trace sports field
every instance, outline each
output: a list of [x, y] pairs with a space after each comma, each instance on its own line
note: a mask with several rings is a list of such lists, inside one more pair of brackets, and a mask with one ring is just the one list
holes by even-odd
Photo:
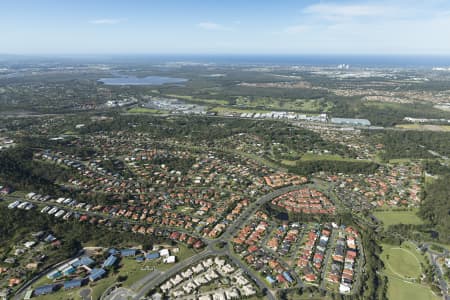
[[383, 245], [383, 251], [381, 257], [385, 265], [384, 274], [389, 278], [388, 289], [388, 299], [403, 300], [436, 300], [440, 298], [433, 294], [428, 286], [420, 284], [419, 278], [422, 272], [421, 263], [424, 263], [424, 257], [416, 250], [414, 245], [410, 243], [405, 243], [401, 246]]
[[423, 220], [417, 216], [417, 209], [414, 209], [410, 211], [391, 211], [393, 210], [385, 211], [375, 211], [374, 216], [382, 222], [385, 228], [389, 227], [390, 225], [399, 224], [411, 224], [415, 225], [423, 223]]

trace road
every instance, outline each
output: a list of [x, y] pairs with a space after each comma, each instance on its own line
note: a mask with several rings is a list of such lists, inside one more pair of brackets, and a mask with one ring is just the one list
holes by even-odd
[[353, 283], [352, 293], [359, 290], [362, 283], [363, 268], [365, 264], [365, 252], [364, 248], [361, 243], [361, 241], [357, 239], [357, 248], [359, 252], [359, 260], [357, 264], [356, 276]]
[[[218, 239], [211, 240], [209, 239], [202, 239], [207, 246], [205, 250], [177, 264], [167, 271], [157, 273], [153, 272], [134, 284], [131, 289], [120, 288], [116, 288], [103, 295], [102, 299], [111, 299], [116, 300], [133, 298], [137, 300], [147, 295], [148, 292], [162, 284], [162, 283], [187, 267], [200, 261], [210, 256], [227, 256], [249, 276], [261, 290], [267, 290], [267, 299], [275, 300], [275, 297], [269, 286], [257, 276], [253, 272], [250, 268], [234, 255], [228, 243], [231, 239], [248, 219], [259, 209], [274, 198], [288, 192], [301, 188], [301, 186], [288, 186], [271, 192], [261, 197], [250, 205], [227, 229]], [[111, 216], [95, 212], [89, 212], [77, 210], [72, 207], [57, 203], [44, 203], [37, 201], [27, 199], [26, 201], [38, 204], [44, 204], [58, 207], [67, 211], [79, 212], [91, 216], [113, 219], [113, 216]], [[25, 289], [42, 276], [46, 272], [43, 272], [25, 285], [21, 289], [15, 296], [15, 300], [22, 299]], [[143, 222], [128, 220], [122, 220], [118, 219], [124, 223], [135, 224], [146, 224]], [[221, 249], [216, 246], [225, 242], [227, 246]], [[302, 282], [296, 277], [299, 286], [303, 286]]]
[[443, 299], [448, 300], [450, 299], [450, 297], [448, 294], [448, 285], [444, 277], [444, 275], [443, 271], [441, 267], [438, 263], [437, 260], [441, 255], [442, 254], [438, 254], [431, 251], [429, 251], [430, 259], [435, 268], [437, 275], [440, 287], [443, 294]]
[[[443, 299], [446, 300], [450, 300], [450, 296], [448, 290], [448, 286], [447, 282], [444, 277], [444, 272], [441, 267], [437, 261], [439, 257], [444, 257], [444, 258], [449, 256], [449, 251], [446, 249], [444, 249], [443, 253], [437, 252], [433, 250], [431, 250], [431, 244], [427, 243], [423, 243], [422, 248], [426, 249], [426, 250], [429, 255], [431, 264], [435, 267], [439, 283], [440, 288], [443, 294]], [[420, 244], [416, 241], [411, 241], [418, 249]]]
[[106, 299], [116, 300], [129, 299], [135, 296], [135, 294], [134, 292], [130, 290], [125, 288], [120, 287], [111, 291], [110, 294], [102, 295], [102, 296], [101, 300]]
[[227, 229], [225, 233], [220, 237], [221, 240], [225, 240], [230, 238], [234, 236], [239, 228], [247, 221], [249, 217], [253, 215], [259, 208], [274, 198], [291, 191], [299, 189], [305, 186], [289, 186], [287, 187], [281, 188], [263, 196], [256, 201], [251, 204]]
[[[217, 252], [207, 249], [202, 252], [191, 257], [183, 261], [178, 263], [173, 267], [165, 272], [161, 272], [160, 276], [156, 277], [153, 277], [145, 283], [145, 284], [135, 295], [133, 299], [137, 300], [147, 295], [148, 291], [149, 292], [163, 283], [168, 279], [180, 272], [184, 269], [193, 264], [197, 263], [202, 260], [209, 256], [220, 255], [217, 250]], [[114, 299], [118, 300], [120, 298], [106, 298], [109, 299]]]
[[153, 280], [153, 279], [158, 277], [161, 275], [161, 271], [157, 270], [155, 270], [153, 271], [145, 276], [145, 277], [134, 283], [131, 287], [132, 290], [140, 290], [142, 286], [144, 286], [146, 282]]
[[47, 268], [43, 270], [26, 283], [18, 290], [13, 298], [15, 300], [19, 300], [23, 299], [27, 289], [29, 287], [43, 276], [45, 276], [51, 272], [56, 268], [63, 265], [68, 262], [80, 256], [84, 253], [84, 250], [80, 250], [75, 256], [58, 263], [47, 267]]
[[[168, 270], [159, 274], [159, 276], [146, 276], [141, 282], [141, 288], [134, 294], [133, 299], [138, 300], [145, 296], [151, 291], [182, 270], [210, 256], [226, 256], [244, 271], [255, 283], [261, 290], [267, 290], [267, 299], [272, 300], [276, 299], [273, 292], [267, 284], [254, 274], [252, 270], [238, 258], [233, 254], [228, 243], [231, 239], [247, 220], [262, 206], [276, 197], [293, 190], [299, 189], [301, 186], [289, 186], [274, 191], [261, 197], [250, 205], [227, 229], [218, 239], [212, 240], [205, 240], [206, 248], [204, 251], [176, 264], [175, 266]], [[129, 292], [126, 292], [121, 289], [117, 289], [104, 299], [114, 300], [125, 299], [130, 296]], [[216, 247], [225, 241], [227, 246], [222, 249]], [[297, 278], [299, 286], [303, 285], [301, 281]], [[143, 284], [142, 281], [147, 281]]]
[[327, 282], [325, 279], [326, 271], [328, 264], [328, 262], [333, 252], [335, 238], [336, 232], [338, 230], [333, 230], [329, 239], [330, 242], [329, 243], [327, 246], [325, 257], [325, 258], [322, 263], [322, 268], [320, 276], [321, 276], [321, 280], [320, 289], [324, 290], [326, 289], [325, 287]]
[[437, 261], [439, 258], [444, 257], [444, 258], [448, 256], [448, 252], [445, 248], [444, 253], [441, 253], [431, 250], [429, 244], [424, 244], [430, 257], [430, 260], [436, 271], [440, 287], [443, 294], [443, 299], [446, 300], [450, 300], [450, 296], [448, 292], [448, 286], [447, 282], [444, 277], [444, 272], [440, 265]]
[[[133, 225], [137, 225], [148, 226], [148, 223], [146, 221], [136, 220], [129, 219], [125, 217], [120, 217], [109, 214], [102, 213], [93, 211], [87, 211], [84, 209], [79, 209], [67, 205], [62, 203], [52, 202], [44, 202], [31, 199], [27, 199], [24, 197], [12, 195], [8, 195], [5, 199], [11, 200], [12, 201], [16, 200], [29, 202], [38, 205], [48, 206], [55, 207], [65, 210], [67, 212], [77, 213], [81, 215], [86, 215], [90, 217], [95, 217], [109, 220], [113, 220], [121, 224]], [[194, 232], [189, 231], [182, 228], [177, 227], [163, 226], [153, 226], [154, 230], [175, 230], [182, 233], [185, 233], [198, 239], [203, 240], [202, 236]]]

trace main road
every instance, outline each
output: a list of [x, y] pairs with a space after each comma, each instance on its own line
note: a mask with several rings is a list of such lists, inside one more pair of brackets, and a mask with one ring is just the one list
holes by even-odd
[[[229, 243], [235, 234], [250, 217], [254, 215], [259, 208], [274, 198], [291, 191], [301, 188], [301, 186], [291, 186], [280, 188], [261, 197], [250, 205], [227, 229], [218, 239], [210, 240], [204, 240], [207, 246], [205, 250], [189, 258], [178, 263], [170, 269], [164, 272], [159, 273], [158, 276], [149, 276], [145, 283], [142, 283], [141, 288], [134, 294], [133, 299], [138, 300], [144, 297], [152, 290], [156, 288], [170, 278], [189, 266], [199, 262], [204, 259], [211, 256], [226, 256], [244, 271], [255, 283], [261, 290], [267, 291], [266, 297], [270, 300], [276, 300], [274, 293], [266, 283], [253, 273], [253, 271], [237, 257], [232, 251]], [[119, 295], [125, 295], [130, 296], [130, 292], [125, 294], [123, 290], [117, 289], [117, 292], [113, 291], [104, 299], [109, 299], [118, 300], [123, 298]], [[220, 248], [219, 245], [226, 243], [226, 247]]]

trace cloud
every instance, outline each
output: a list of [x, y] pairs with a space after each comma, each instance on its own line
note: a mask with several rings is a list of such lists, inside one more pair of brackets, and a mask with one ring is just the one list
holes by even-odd
[[421, 0], [413, 6], [409, 1], [415, 0], [398, 0], [394, 1], [382, 0], [378, 2], [353, 3], [327, 2], [306, 6], [296, 17], [295, 23], [287, 23], [275, 33], [278, 40], [277, 45], [290, 45], [290, 49], [297, 49], [304, 52], [343, 53], [381, 53], [385, 54], [400, 53], [416, 54], [421, 53], [449, 53], [450, 45], [447, 39], [441, 37], [448, 35], [448, 28], [450, 28], [450, 20], [449, 7], [438, 4], [432, 5]]
[[205, 30], [220, 31], [224, 31], [229, 30], [231, 29], [227, 27], [217, 23], [211, 22], [201, 22], [197, 24], [197, 28], [198, 27]]
[[392, 7], [373, 4], [343, 4], [330, 3], [326, 4], [316, 4], [308, 6], [303, 10], [303, 13], [317, 17], [328, 19], [342, 19], [346, 18], [369, 17], [384, 16], [391, 15], [394, 9]]
[[112, 19], [106, 18], [104, 19], [97, 19], [89, 21], [89, 23], [97, 25], [111, 25], [120, 23], [126, 20], [124, 19]]

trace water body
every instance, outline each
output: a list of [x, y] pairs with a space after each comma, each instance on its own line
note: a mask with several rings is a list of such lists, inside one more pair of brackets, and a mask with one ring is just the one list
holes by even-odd
[[450, 67], [450, 55], [352, 55], [348, 54], [334, 55], [329, 54], [319, 55], [303, 54], [305, 55], [265, 55], [261, 54], [249, 55], [238, 55], [234, 54], [226, 55], [177, 55], [119, 55], [111, 57], [111, 61], [153, 63], [176, 62], [210, 64], [216, 64], [257, 65], [291, 65], [314, 66], [320, 66], [324, 67], [331, 66], [336, 66], [339, 64], [348, 64], [352, 67], [387, 68], [423, 68], [428, 69], [434, 67]]
[[65, 64], [84, 63], [143, 63], [141, 64], [175, 62], [180, 63], [218, 64], [255, 65], [289, 65], [312, 66], [329, 66], [334, 67], [340, 64], [348, 64], [352, 67], [389, 68], [420, 68], [429, 69], [433, 67], [450, 67], [450, 55], [376, 55], [324, 54], [320, 55], [306, 54], [276, 54], [272, 55], [264, 54], [247, 54], [243, 55], [233, 54], [217, 54], [191, 55], [185, 54], [159, 55], [155, 54], [151, 55], [138, 55], [125, 54], [121, 55], [90, 55], [54, 56], [10, 56], [0, 55], [0, 62], [9, 65], [16, 63], [49, 62], [57, 62]]
[[98, 80], [106, 85], [161, 85], [166, 84], [183, 83], [187, 81], [187, 79], [181, 78], [170, 77], [156, 76], [138, 77], [134, 76], [119, 76], [121, 77], [102, 78]]
[[289, 215], [287, 214], [289, 213], [281, 212], [277, 214], [276, 217], [278, 219], [282, 221], [288, 221], [289, 219]]
[[210, 61], [218, 63], [240, 64], [281, 65], [289, 65], [320, 66], [324, 67], [333, 66], [340, 64], [348, 64], [352, 67], [387, 68], [419, 68], [446, 67], [450, 67], [450, 55], [436, 55], [252, 55], [239, 55], [221, 56], [216, 56], [194, 57], [200, 61]]

